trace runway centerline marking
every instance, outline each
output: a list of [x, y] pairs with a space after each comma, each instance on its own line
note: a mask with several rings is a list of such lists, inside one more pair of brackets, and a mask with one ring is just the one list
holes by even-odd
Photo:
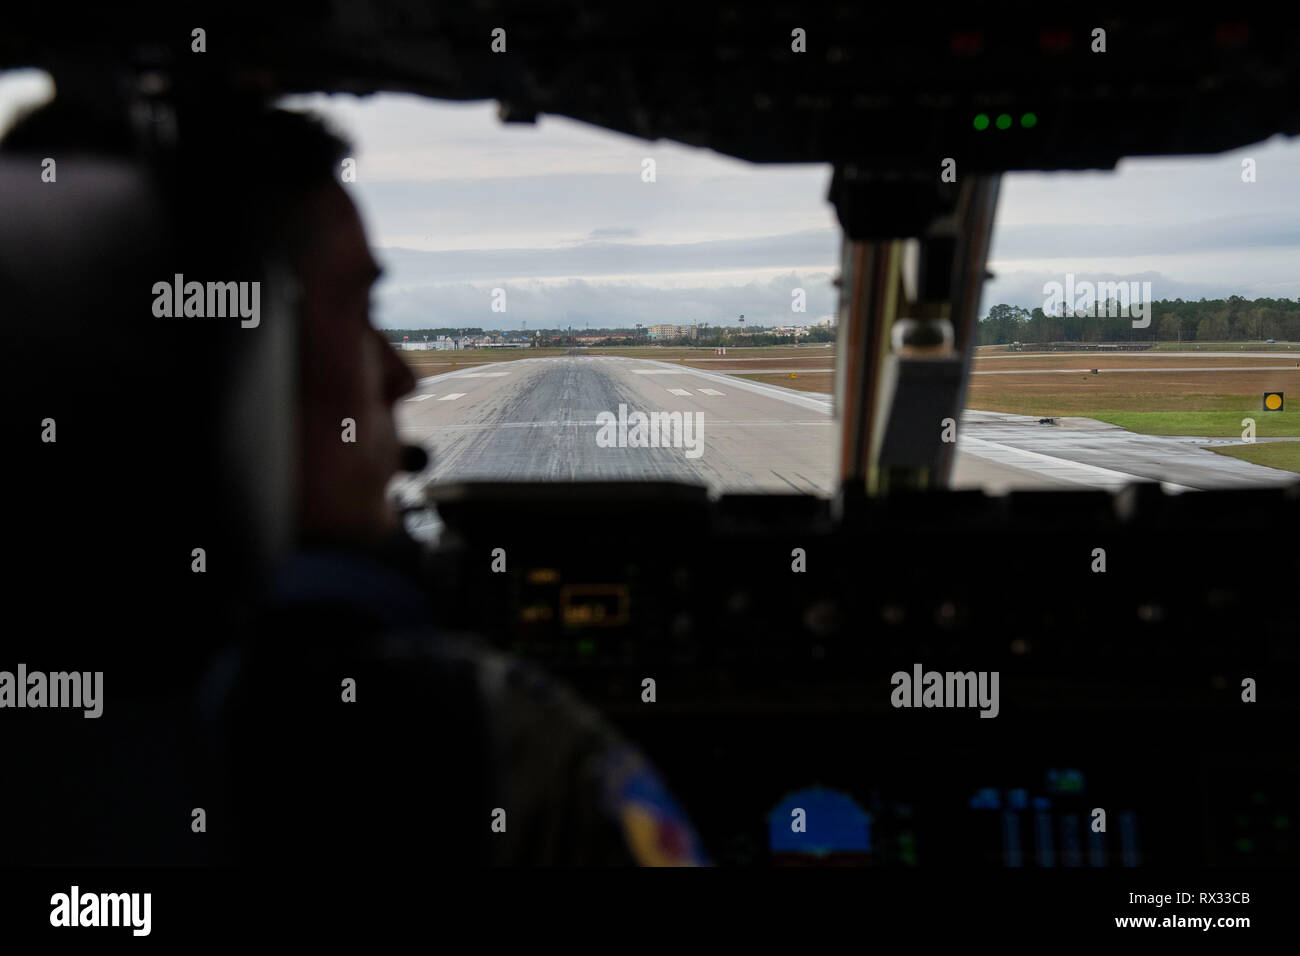
[[447, 401], [457, 399], [463, 396], [468, 393], [450, 393], [440, 398], [439, 401]]

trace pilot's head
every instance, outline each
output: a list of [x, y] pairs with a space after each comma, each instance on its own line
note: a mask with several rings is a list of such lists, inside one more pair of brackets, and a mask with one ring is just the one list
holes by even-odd
[[[272, 244], [285, 254], [300, 284], [300, 363], [298, 424], [299, 526], [303, 541], [364, 546], [377, 544], [399, 527], [399, 517], [385, 494], [386, 484], [401, 466], [401, 451], [392, 410], [394, 402], [415, 387], [412, 373], [370, 321], [370, 294], [380, 270], [370, 252], [358, 212], [337, 176], [349, 146], [310, 117], [279, 111], [266, 116], [252, 141], [261, 140], [267, 162], [277, 166], [275, 199], [260, 213]], [[345, 418], [352, 421], [352, 441], [345, 441]]]
[[[365, 546], [379, 544], [401, 525], [384, 491], [402, 462], [391, 406], [415, 386], [412, 374], [369, 321], [369, 295], [379, 270], [369, 250], [359, 214], [338, 177], [350, 147], [315, 118], [282, 110], [268, 110], [234, 100], [223, 105], [209, 103], [193, 117], [178, 143], [182, 160], [175, 178], [188, 198], [176, 203], [185, 214], [192, 203], [198, 217], [216, 217], [234, 225], [235, 242], [247, 241], [247, 249], [287, 260], [300, 284], [300, 341], [297, 431], [297, 525], [301, 541]], [[100, 152], [134, 154], [136, 132], [119, 117], [106, 119], [63, 96], [50, 105], [25, 116], [3, 139], [6, 150], [91, 147]], [[353, 441], [344, 441], [344, 419], [352, 420]], [[229, 232], [218, 230], [216, 243], [226, 243]]]

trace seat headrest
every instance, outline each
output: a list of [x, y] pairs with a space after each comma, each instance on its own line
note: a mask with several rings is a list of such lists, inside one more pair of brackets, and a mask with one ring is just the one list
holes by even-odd
[[[294, 284], [283, 270], [258, 260], [226, 202], [229, 184], [209, 184], [181, 169], [160, 177], [153, 167], [121, 158], [36, 148], [0, 154], [0, 312], [7, 325], [3, 365], [7, 448], [18, 449], [17, 546], [26, 586], [58, 607], [72, 595], [104, 601], [136, 615], [160, 601], [191, 608], [191, 620], [175, 620], [175, 641], [213, 604], [256, 589], [264, 572], [285, 550], [292, 535], [296, 333], [292, 299]], [[257, 304], [256, 320], [207, 313]], [[205, 550], [206, 572], [193, 571], [198, 548]], [[154, 614], [150, 626], [164, 631], [162, 618]], [[181, 315], [174, 314], [180, 284]]]

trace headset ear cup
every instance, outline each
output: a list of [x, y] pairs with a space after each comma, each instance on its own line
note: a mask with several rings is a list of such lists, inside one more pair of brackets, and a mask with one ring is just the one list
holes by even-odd
[[282, 260], [270, 259], [252, 264], [261, 283], [260, 319], [256, 327], [240, 327], [238, 320], [227, 336], [227, 354], [222, 358], [225, 372], [222, 407], [217, 427], [225, 502], [252, 580], [259, 580], [284, 558], [296, 537], [297, 464], [295, 451], [297, 441], [298, 304], [302, 298], [297, 278]]

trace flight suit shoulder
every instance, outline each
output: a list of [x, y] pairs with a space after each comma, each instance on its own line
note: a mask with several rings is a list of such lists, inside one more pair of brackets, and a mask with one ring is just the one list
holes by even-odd
[[484, 660], [487, 699], [501, 755], [497, 767], [506, 774], [501, 788], [522, 812], [531, 836], [524, 841], [532, 856], [571, 864], [636, 865], [701, 865], [706, 862], [692, 825], [649, 760], [592, 707], [579, 699], [568, 687], [528, 663], [494, 653]]

